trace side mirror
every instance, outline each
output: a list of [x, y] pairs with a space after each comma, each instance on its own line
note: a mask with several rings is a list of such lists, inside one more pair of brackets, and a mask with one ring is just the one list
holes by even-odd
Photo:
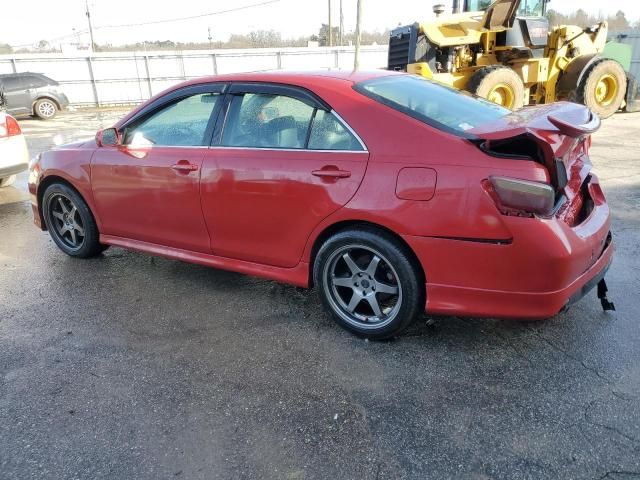
[[121, 144], [121, 137], [117, 129], [113, 128], [108, 128], [97, 132], [96, 137], [96, 142], [99, 147], [108, 146], [116, 146]]

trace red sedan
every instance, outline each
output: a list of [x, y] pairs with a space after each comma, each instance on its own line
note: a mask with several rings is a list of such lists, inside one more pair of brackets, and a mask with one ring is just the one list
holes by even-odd
[[111, 245], [268, 278], [304, 287], [316, 286], [327, 309], [343, 327], [364, 337], [383, 338], [400, 333], [419, 313], [534, 319], [555, 315], [597, 285], [603, 306], [608, 306], [603, 277], [613, 257], [609, 209], [589, 160], [590, 134], [599, 127], [599, 119], [583, 106], [563, 102], [514, 112], [423, 79], [404, 74], [380, 71], [351, 73], [256, 73], [209, 77], [183, 83], [149, 100], [110, 128], [99, 132], [94, 140], [67, 145], [42, 154], [31, 166], [30, 185], [36, 226], [49, 231], [56, 244], [68, 255], [85, 258], [96, 255]]

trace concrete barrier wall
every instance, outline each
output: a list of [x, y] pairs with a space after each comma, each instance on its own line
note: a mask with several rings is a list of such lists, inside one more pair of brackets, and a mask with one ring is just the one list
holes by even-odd
[[[342, 47], [324, 48], [313, 48], [257, 49], [177, 52], [162, 52], [100, 53], [91, 56], [48, 54], [0, 55], [0, 74], [31, 71], [44, 74], [60, 82], [73, 105], [81, 106], [138, 103], [177, 83], [189, 79], [207, 75], [280, 69], [301, 70], [324, 69], [351, 69], [354, 61], [354, 47]], [[383, 68], [387, 62], [387, 46], [366, 46], [361, 49], [360, 68]]]

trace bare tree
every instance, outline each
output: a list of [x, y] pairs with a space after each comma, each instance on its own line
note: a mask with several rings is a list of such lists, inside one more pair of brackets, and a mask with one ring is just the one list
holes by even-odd
[[[620, 9], [615, 15], [606, 17], [591, 15], [579, 8], [576, 12], [566, 15], [551, 9], [547, 13], [547, 17], [552, 26], [563, 25], [576, 25], [584, 28], [595, 24], [603, 20], [607, 21], [609, 25], [609, 29], [613, 31], [629, 29], [631, 26], [624, 12]], [[640, 27], [640, 21], [638, 21], [637, 26]]]

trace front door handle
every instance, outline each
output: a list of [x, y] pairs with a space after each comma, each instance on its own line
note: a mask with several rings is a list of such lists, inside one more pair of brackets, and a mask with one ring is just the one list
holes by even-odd
[[351, 176], [351, 172], [349, 171], [337, 169], [336, 167], [330, 168], [325, 167], [325, 168], [318, 170], [312, 171], [312, 175], [320, 177], [336, 178], [347, 178]]
[[199, 165], [192, 164], [184, 160], [182, 160], [178, 162], [178, 163], [171, 166], [172, 169], [181, 173], [188, 173], [193, 171], [197, 171], [199, 169]]

